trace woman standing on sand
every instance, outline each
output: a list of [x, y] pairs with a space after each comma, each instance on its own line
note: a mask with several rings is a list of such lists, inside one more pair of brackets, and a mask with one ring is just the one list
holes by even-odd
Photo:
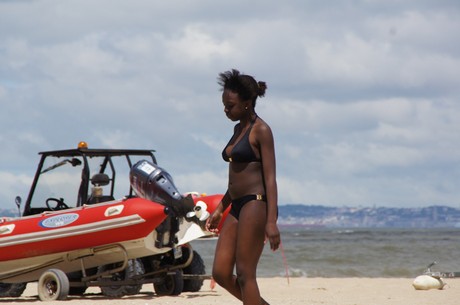
[[[209, 231], [216, 232], [224, 211], [231, 203], [231, 210], [222, 227], [216, 247], [212, 274], [215, 281], [246, 305], [268, 304], [260, 295], [256, 279], [256, 271], [258, 262], [263, 250], [265, 238], [269, 239], [271, 250], [276, 251], [280, 244], [280, 234], [276, 223], [278, 215], [275, 153], [273, 136], [270, 128], [255, 112], [256, 98], [264, 96], [267, 87], [265, 82], [257, 82], [252, 76], [243, 74], [236, 70], [232, 70], [219, 74], [218, 82], [222, 87], [222, 100], [226, 116], [234, 122], [239, 121], [234, 130], [234, 134], [222, 153], [223, 159], [229, 163], [229, 173], [228, 188], [219, 205], [208, 220], [207, 227]], [[236, 266], [236, 276], [232, 273]]]

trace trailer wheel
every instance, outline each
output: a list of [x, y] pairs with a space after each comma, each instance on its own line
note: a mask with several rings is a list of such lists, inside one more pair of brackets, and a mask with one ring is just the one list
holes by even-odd
[[67, 298], [69, 290], [69, 281], [65, 273], [58, 269], [49, 269], [42, 274], [39, 279], [38, 286], [38, 295], [41, 301], [46, 301], [63, 300]]
[[0, 298], [3, 297], [20, 297], [24, 291], [26, 287], [27, 283], [0, 283]]
[[183, 280], [183, 275], [182, 270], [177, 270], [172, 274], [165, 274], [161, 281], [157, 283], [154, 283], [154, 288], [157, 295], [164, 296], [172, 296], [181, 294], [183, 290], [184, 281]]
[[[193, 257], [190, 265], [183, 269], [183, 274], [196, 275], [203, 275], [206, 273], [205, 269], [205, 265], [200, 255], [195, 251], [193, 251]], [[202, 279], [190, 278], [192, 279], [184, 279], [184, 283], [183, 292], [198, 292], [201, 288], [203, 284], [204, 280]]]
[[[141, 275], [145, 273], [144, 267], [142, 263], [139, 259], [133, 259], [128, 261], [128, 265], [125, 270], [112, 274], [111, 277], [103, 277], [99, 280], [104, 281], [111, 281], [115, 284], [111, 286], [100, 286], [101, 291], [105, 296], [112, 297], [121, 297], [125, 295], [131, 295], [138, 294], [142, 288], [142, 284], [131, 285], [127, 285], [123, 286], [116, 283], [118, 281], [129, 279], [135, 276]], [[108, 265], [100, 266], [98, 269], [98, 273], [100, 273], [116, 268], [118, 264], [110, 264]]]
[[[87, 290], [87, 286], [70, 286], [69, 291], [69, 295], [83, 295], [86, 291]], [[70, 282], [70, 283], [75, 282], [80, 282], [83, 276], [83, 273], [80, 271], [76, 271], [74, 272], [68, 273], [67, 276]]]

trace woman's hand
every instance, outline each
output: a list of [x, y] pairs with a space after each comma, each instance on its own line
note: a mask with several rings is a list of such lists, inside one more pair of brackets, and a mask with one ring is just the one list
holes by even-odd
[[266, 236], [269, 241], [271, 250], [276, 251], [279, 247], [281, 241], [280, 237], [280, 233], [276, 224], [277, 223], [267, 223], [265, 230], [265, 232]]
[[207, 220], [206, 223], [206, 229], [210, 232], [217, 234], [219, 232], [218, 227], [219, 224], [223, 216], [223, 213], [217, 209], [216, 209]]

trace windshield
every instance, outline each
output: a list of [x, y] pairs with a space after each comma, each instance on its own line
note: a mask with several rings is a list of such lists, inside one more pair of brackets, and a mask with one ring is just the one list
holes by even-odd
[[[130, 155], [128, 160], [127, 155], [103, 156], [88, 156], [86, 159], [89, 171], [87, 176], [84, 167], [84, 161], [82, 156], [72, 157], [63, 157], [47, 156], [42, 167], [33, 195], [30, 201], [30, 213], [34, 214], [48, 209], [46, 201], [51, 198], [55, 198], [63, 201], [68, 208], [76, 207], [85, 204], [92, 204], [111, 200], [120, 199], [126, 196], [132, 195], [129, 179], [130, 167], [140, 160], [152, 160], [151, 155]], [[56, 206], [56, 202], [52, 201], [51, 207]]]
[[66, 204], [70, 207], [76, 207], [78, 196], [78, 191], [80, 186], [83, 167], [82, 157], [68, 158], [49, 157], [46, 158], [41, 171], [30, 205], [32, 208], [37, 207], [46, 207], [46, 200], [52, 198], [63, 199]]

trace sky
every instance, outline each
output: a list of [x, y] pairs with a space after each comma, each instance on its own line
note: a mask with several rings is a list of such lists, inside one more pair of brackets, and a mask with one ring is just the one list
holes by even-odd
[[391, 0], [295, 1], [255, 0], [216, 1], [212, 0], [180, 1], [58, 0], [0, 1], [0, 208], [13, 208], [16, 194], [26, 198], [39, 158], [40, 151], [74, 148], [83, 139], [93, 148], [124, 148], [155, 149], [158, 163], [171, 174], [179, 190], [218, 193], [226, 192], [228, 165], [221, 159], [221, 152], [231, 136], [234, 124], [224, 115], [220, 89], [217, 83], [217, 74], [234, 68], [268, 84], [266, 96], [258, 100], [255, 112], [271, 126], [275, 139], [279, 204], [317, 204], [329, 206], [363, 206], [416, 207], [446, 205], [460, 208], [460, 7], [459, 0]]

